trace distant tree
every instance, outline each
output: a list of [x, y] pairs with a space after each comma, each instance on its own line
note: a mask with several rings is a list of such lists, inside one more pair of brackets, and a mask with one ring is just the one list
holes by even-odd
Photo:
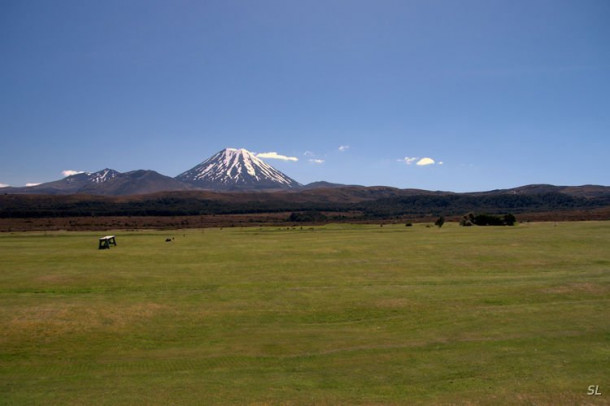
[[502, 217], [486, 214], [479, 214], [475, 216], [474, 223], [479, 226], [497, 226], [504, 225]]
[[504, 216], [504, 223], [508, 226], [512, 226], [516, 223], [516, 219], [514, 215], [510, 213]]
[[445, 217], [444, 216], [440, 216], [436, 221], [434, 224], [438, 227], [440, 228], [444, 225], [445, 221]]
[[474, 223], [474, 215], [473, 213], [469, 213], [465, 215], [464, 215], [462, 219], [460, 221], [460, 225], [463, 226], [472, 226]]

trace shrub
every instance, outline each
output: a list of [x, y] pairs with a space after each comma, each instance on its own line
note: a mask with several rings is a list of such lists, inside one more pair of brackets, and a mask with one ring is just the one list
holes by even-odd
[[309, 211], [305, 212], [294, 212], [289, 216], [288, 221], [293, 222], [316, 222], [323, 221], [327, 220], [327, 216], [317, 211]]
[[460, 225], [465, 226], [470, 226], [474, 225], [481, 226], [513, 226], [516, 222], [515, 216], [509, 213], [503, 216], [492, 215], [488, 214], [480, 214], [476, 215], [472, 213], [469, 213], [460, 220]]
[[473, 213], [469, 213], [465, 215], [464, 215], [459, 224], [462, 226], [472, 226], [474, 223], [474, 215]]
[[509, 214], [504, 215], [504, 223], [508, 226], [513, 226], [516, 222], [517, 221], [515, 216], [514, 215], [509, 213]]

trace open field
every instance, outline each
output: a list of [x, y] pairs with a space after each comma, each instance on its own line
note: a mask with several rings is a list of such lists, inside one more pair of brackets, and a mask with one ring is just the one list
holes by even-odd
[[[537, 404], [610, 404], [610, 222], [524, 223], [514, 227], [459, 227], [452, 222], [441, 229], [399, 225], [336, 225], [296, 228], [263, 227], [161, 231], [116, 231], [118, 247], [97, 251], [98, 232], [2, 233], [0, 242], [0, 404], [90, 405], [165, 404]], [[590, 385], [596, 386], [600, 395], [587, 395]]]

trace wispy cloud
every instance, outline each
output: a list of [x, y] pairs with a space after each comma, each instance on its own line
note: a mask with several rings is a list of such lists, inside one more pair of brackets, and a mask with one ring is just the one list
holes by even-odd
[[31, 187], [40, 185], [42, 183], [26, 183], [25, 186], [27, 187]]
[[84, 171], [68, 170], [64, 170], [63, 169], [62, 174], [64, 177], [72, 176], [77, 174], [84, 173]]
[[[420, 158], [418, 157], [406, 157], [403, 159], [398, 161], [404, 162], [408, 165], [412, 165], [414, 163], [418, 166], [424, 166], [433, 165], [437, 164], [434, 159], [427, 157]], [[438, 165], [443, 165], [443, 161], [439, 162], [438, 161]]]
[[303, 155], [309, 158], [308, 161], [309, 163], [314, 164], [322, 164], [326, 161], [323, 159], [317, 158], [317, 154], [311, 151], [308, 150], [304, 152]]
[[262, 152], [264, 153], [260, 153], [256, 154], [256, 157], [266, 159], [274, 159], [288, 161], [298, 161], [298, 157], [292, 157], [284, 155], [279, 154], [276, 152]]
[[0, 183], [0, 188], [10, 187], [10, 185], [2, 183]]
[[340, 152], [344, 152], [348, 150], [351, 147], [348, 145], [342, 145], [338, 147], [338, 149]]

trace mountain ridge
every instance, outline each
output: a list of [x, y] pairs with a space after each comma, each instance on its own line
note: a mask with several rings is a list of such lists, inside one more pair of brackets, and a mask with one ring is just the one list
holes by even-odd
[[497, 189], [486, 191], [462, 193], [416, 189], [402, 189], [386, 186], [373, 186], [347, 185], [322, 181], [318, 181], [303, 185], [260, 159], [254, 154], [245, 149], [225, 148], [197, 165], [173, 178], [151, 170], [136, 170], [123, 173], [107, 168], [91, 173], [78, 173], [58, 180], [27, 187], [7, 187], [0, 189], [1, 194], [35, 194], [56, 195], [85, 194], [107, 196], [120, 196], [143, 195], [154, 193], [176, 193], [190, 191], [235, 192], [278, 192], [299, 193], [305, 196], [312, 193], [329, 199], [340, 200], [401, 197], [419, 195], [468, 195], [484, 197], [490, 195], [507, 194], [525, 196], [553, 193], [588, 199], [604, 197], [610, 195], [610, 187], [598, 185], [558, 186], [547, 184], [534, 184], [505, 189]]
[[557, 213], [553, 218], [561, 218], [561, 213], [572, 212], [582, 219], [610, 219], [605, 213], [610, 213], [610, 187], [601, 186], [593, 188], [597, 190], [594, 197], [584, 197], [582, 187], [590, 194], [593, 186], [558, 188], [563, 191], [536, 193], [531, 191], [537, 188], [523, 187], [531, 192], [518, 194], [510, 191], [492, 191], [481, 193], [457, 193], [383, 187], [359, 187], [323, 188], [295, 191], [219, 191], [191, 190], [131, 195], [116, 195], [66, 194], [62, 195], [34, 194], [0, 194], [0, 218], [88, 217], [107, 216], [185, 216], [230, 215], [254, 216], [264, 213], [274, 213], [275, 219], [282, 212], [287, 220], [291, 213], [307, 212], [324, 213], [323, 218], [338, 221], [349, 219], [360, 221], [391, 220], [437, 216], [461, 216], [469, 212], [484, 213], [511, 213], [517, 215], [524, 213]]
[[107, 168], [93, 173], [81, 173], [69, 176], [59, 180], [28, 187], [9, 187], [0, 189], [0, 193], [58, 195], [85, 194], [105, 196], [117, 196], [147, 194], [158, 192], [193, 190], [193, 187], [152, 170], [136, 170], [122, 173], [112, 169]]

